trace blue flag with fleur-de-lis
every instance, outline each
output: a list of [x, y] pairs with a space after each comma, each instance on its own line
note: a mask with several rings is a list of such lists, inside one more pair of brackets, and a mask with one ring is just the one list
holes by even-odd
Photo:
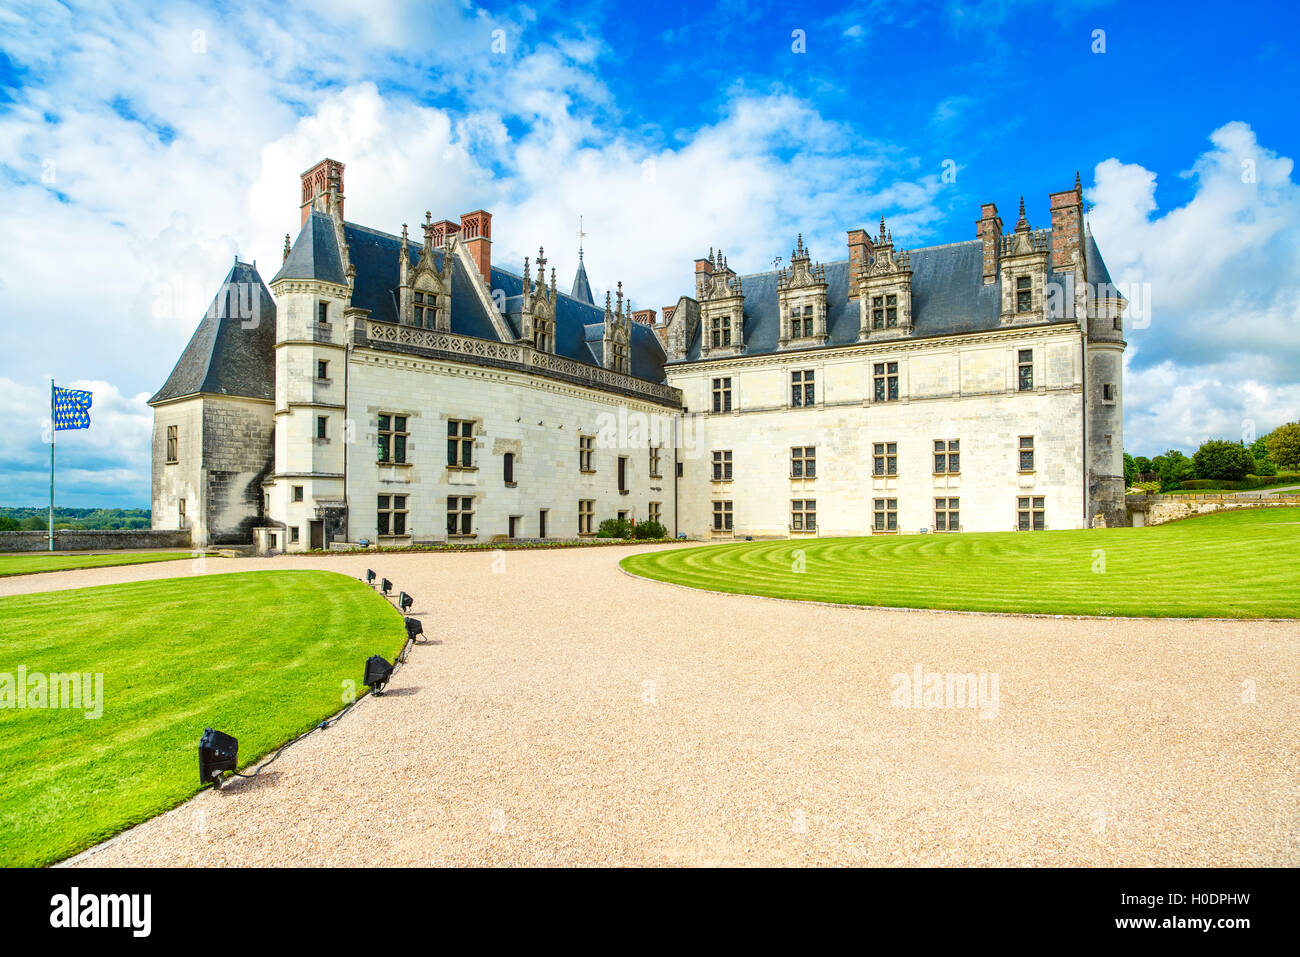
[[69, 430], [88, 429], [90, 425], [90, 416], [89, 412], [92, 402], [92, 393], [88, 391], [71, 390], [55, 387], [53, 393], [53, 424], [55, 430]]

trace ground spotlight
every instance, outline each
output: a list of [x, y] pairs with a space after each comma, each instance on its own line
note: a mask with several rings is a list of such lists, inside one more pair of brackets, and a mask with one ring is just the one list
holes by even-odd
[[375, 655], [366, 660], [363, 684], [370, 688], [376, 694], [382, 693], [383, 689], [392, 675], [394, 666], [381, 656]]
[[402, 612], [409, 611], [413, 604], [413, 598], [403, 591], [399, 596], [399, 607]]
[[373, 585], [377, 577], [375, 572], [371, 569], [367, 569], [366, 574], [366, 584]]
[[392, 583], [388, 579], [384, 578], [381, 582], [381, 590], [386, 597], [390, 592], [392, 588]]
[[415, 641], [417, 637], [423, 634], [422, 622], [418, 619], [410, 617], [404, 619], [409, 641]]
[[225, 771], [235, 771], [237, 765], [238, 743], [236, 738], [208, 727], [202, 735], [199, 745], [199, 762], [201, 783], [211, 783], [217, 790], [221, 788], [221, 774]]

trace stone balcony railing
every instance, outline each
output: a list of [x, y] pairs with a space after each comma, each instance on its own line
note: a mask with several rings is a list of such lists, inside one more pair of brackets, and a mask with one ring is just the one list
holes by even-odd
[[673, 387], [547, 353], [540, 352], [523, 343], [509, 343], [482, 339], [376, 320], [366, 320], [357, 324], [356, 345], [386, 348], [426, 356], [508, 368], [680, 407], [682, 401], [681, 391]]

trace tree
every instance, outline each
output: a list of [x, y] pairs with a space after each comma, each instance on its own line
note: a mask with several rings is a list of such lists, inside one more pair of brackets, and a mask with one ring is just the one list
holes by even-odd
[[1134, 457], [1127, 453], [1123, 453], [1123, 462], [1125, 482], [1126, 487], [1131, 487], [1134, 481], [1138, 470]]
[[1160, 476], [1162, 491], [1168, 491], [1178, 487], [1182, 481], [1192, 479], [1196, 473], [1193, 462], [1179, 450], [1171, 449], [1163, 456], [1157, 456], [1151, 463], [1152, 467]]
[[1280, 469], [1294, 469], [1300, 467], [1300, 421], [1280, 426], [1265, 438], [1268, 456]]
[[1143, 456], [1137, 456], [1135, 459], [1138, 473], [1148, 473], [1154, 470], [1153, 469], [1152, 460]]
[[1254, 466], [1254, 458], [1248, 450], [1238, 443], [1225, 440], [1208, 440], [1194, 453], [1193, 460], [1195, 471], [1198, 478], [1215, 480], [1238, 481], [1250, 473]]
[[13, 519], [8, 516], [4, 516], [0, 515], [0, 531], [14, 531], [19, 529], [19, 524]]

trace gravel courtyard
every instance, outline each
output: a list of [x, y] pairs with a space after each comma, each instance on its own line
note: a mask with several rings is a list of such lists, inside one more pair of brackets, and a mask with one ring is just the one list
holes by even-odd
[[[1065, 620], [834, 608], [705, 593], [628, 577], [616, 565], [632, 546], [548, 551], [207, 560], [206, 572], [322, 566], [360, 577], [369, 565], [412, 594], [431, 643], [419, 646], [384, 697], [366, 699], [337, 725], [291, 748], [255, 781], [210, 791], [73, 861], [93, 865], [990, 865], [1296, 865], [1300, 860], [1297, 742], [1300, 738], [1300, 627], [1297, 623]], [[987, 673], [998, 698], [980, 707], [896, 707], [893, 677], [919, 667], [926, 673]], [[189, 561], [0, 579], [0, 594], [199, 574]], [[205, 721], [194, 716], [195, 745]]]

